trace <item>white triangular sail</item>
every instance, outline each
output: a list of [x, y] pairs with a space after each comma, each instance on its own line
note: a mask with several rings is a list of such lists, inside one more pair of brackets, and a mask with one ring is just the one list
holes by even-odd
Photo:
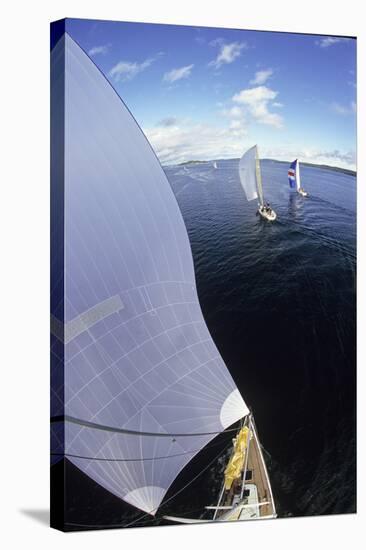
[[296, 181], [296, 186], [298, 192], [301, 187], [300, 172], [300, 164], [298, 159], [296, 159], [295, 177]]
[[257, 187], [259, 202], [262, 207], [264, 204], [263, 192], [262, 181], [261, 173], [260, 162], [258, 154], [258, 149], [256, 145], [256, 175]]
[[217, 163], [215, 160], [213, 164], [214, 169], [217, 169], [218, 168]]
[[95, 481], [112, 493], [144, 511], [154, 514], [171, 484], [185, 465], [220, 432], [247, 414], [248, 410], [207, 329], [198, 300], [191, 249], [183, 219], [170, 185], [149, 143], [134, 119], [111, 85], [83, 50], [66, 33], [51, 51], [52, 74], [65, 74], [65, 79], [54, 80], [54, 105], [64, 113], [64, 176], [63, 187], [64, 205], [64, 310], [54, 320], [54, 341], [62, 341], [64, 362], [52, 365], [54, 379], [60, 380], [64, 402], [64, 418], [55, 418], [52, 425], [54, 440], [64, 447], [65, 456]]
[[260, 204], [264, 205], [260, 165], [257, 148], [256, 145], [248, 150], [241, 158], [239, 162], [239, 171], [240, 181], [245, 193], [247, 200], [250, 201], [255, 199], [259, 199]]

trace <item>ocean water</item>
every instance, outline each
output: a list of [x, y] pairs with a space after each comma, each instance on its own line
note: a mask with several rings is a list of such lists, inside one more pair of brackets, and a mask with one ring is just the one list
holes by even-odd
[[[261, 161], [264, 195], [278, 214], [276, 222], [270, 224], [256, 215], [256, 201], [247, 202], [239, 181], [237, 160], [218, 161], [218, 170], [210, 163], [165, 168], [166, 173], [175, 193], [187, 227], [193, 252], [199, 297], [206, 321], [217, 346], [248, 405], [252, 408], [269, 468], [279, 516], [298, 516], [352, 512], [356, 510], [355, 467], [356, 310], [356, 176], [322, 167], [301, 166], [302, 186], [310, 193], [307, 199], [290, 190], [287, 181], [288, 164], [267, 160]], [[211, 472], [211, 484], [220, 477], [220, 470]], [[181, 511], [185, 508], [182, 495]]]
[[[355, 431], [356, 349], [356, 176], [326, 168], [302, 166], [302, 185], [310, 194], [305, 199], [289, 189], [287, 181], [287, 164], [266, 160], [261, 162], [265, 198], [277, 212], [278, 220], [270, 224], [256, 215], [256, 201], [247, 202], [239, 181], [237, 160], [218, 161], [218, 170], [210, 163], [166, 167], [165, 171], [180, 206], [189, 234], [194, 260], [198, 292], [206, 322], [218, 348], [246, 402], [252, 409], [268, 467], [279, 517], [348, 513], [356, 511], [356, 438]], [[83, 525], [117, 526], [162, 524], [162, 514], [209, 518], [209, 513], [203, 513], [204, 506], [216, 504], [232, 434], [223, 434], [189, 464], [172, 485], [156, 518], [148, 517], [124, 503], [100, 487], [66, 461], [68, 502], [67, 520], [78, 529]]]

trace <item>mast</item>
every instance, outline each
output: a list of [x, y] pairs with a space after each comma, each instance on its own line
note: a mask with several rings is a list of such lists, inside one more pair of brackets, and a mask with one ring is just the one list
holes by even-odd
[[262, 207], [264, 205], [263, 192], [261, 175], [260, 162], [258, 154], [258, 148], [256, 144], [255, 149], [255, 158], [256, 164], [255, 168], [256, 172], [256, 179], [258, 196], [260, 204]]

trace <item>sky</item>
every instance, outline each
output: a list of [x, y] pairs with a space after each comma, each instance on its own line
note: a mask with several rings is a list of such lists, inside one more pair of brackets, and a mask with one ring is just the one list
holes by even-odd
[[302, 161], [356, 169], [356, 39], [318, 35], [136, 23], [67, 19], [66, 31], [88, 54], [110, 82], [130, 110], [148, 138], [163, 166], [193, 160], [208, 160], [239, 157], [254, 144], [258, 144], [260, 157], [291, 161], [296, 157]]

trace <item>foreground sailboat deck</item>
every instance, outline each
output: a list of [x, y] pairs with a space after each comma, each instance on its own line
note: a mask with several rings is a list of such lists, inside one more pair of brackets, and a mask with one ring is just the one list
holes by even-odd
[[[231, 489], [223, 493], [222, 504], [218, 505], [216, 519], [225, 521], [272, 518], [276, 518], [276, 511], [269, 479], [264, 459], [252, 415], [249, 415], [247, 422], [251, 436], [246, 449], [247, 460], [241, 477], [233, 482]], [[224, 506], [231, 508], [226, 512]]]
[[216, 521], [230, 521], [277, 518], [276, 510], [268, 474], [252, 414], [250, 413], [244, 420], [233, 442], [233, 449], [226, 469], [223, 483], [218, 502], [216, 506], [206, 506], [206, 509], [214, 511], [213, 518], [209, 520], [188, 518], [182, 518], [171, 516], [165, 516], [165, 519], [179, 523], [192, 523]]

